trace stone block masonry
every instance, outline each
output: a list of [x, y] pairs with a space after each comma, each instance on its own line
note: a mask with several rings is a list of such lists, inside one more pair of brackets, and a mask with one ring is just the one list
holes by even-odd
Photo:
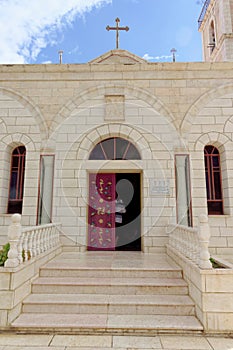
[[[85, 249], [87, 240], [88, 176], [90, 171], [125, 172], [140, 171], [142, 180], [141, 184], [142, 212], [141, 228], [142, 238], [142, 250], [149, 252], [164, 252], [168, 236], [164, 227], [176, 221], [176, 196], [174, 160], [176, 154], [187, 154], [190, 158], [190, 165], [192, 212], [194, 227], [200, 214], [207, 214], [207, 206], [203, 152], [205, 145], [212, 144], [220, 150], [224, 204], [224, 215], [210, 218], [211, 234], [211, 251], [215, 253], [229, 253], [233, 246], [233, 225], [231, 221], [233, 202], [231, 175], [233, 171], [232, 153], [233, 63], [229, 62], [213, 63], [149, 63], [135, 60], [135, 56], [127, 52], [123, 53], [134, 60], [134, 64], [114, 63], [114, 56], [119, 53], [114, 51], [111, 55], [111, 64], [107, 57], [101, 64], [96, 63], [61, 65], [0, 65], [0, 145], [1, 149], [0, 156], [1, 171], [0, 184], [1, 197], [0, 210], [0, 243], [5, 243], [6, 225], [8, 225], [7, 209], [11, 156], [12, 149], [19, 145], [25, 145], [27, 154], [26, 159], [22, 221], [25, 226], [35, 225], [37, 221], [40, 155], [55, 155], [52, 221], [62, 222], [65, 244], [76, 245], [77, 250]], [[90, 152], [99, 141], [113, 137], [121, 137], [133, 143], [137, 148], [141, 156], [141, 161], [89, 161]], [[170, 185], [167, 193], [152, 193], [150, 187], [151, 181], [163, 181]]]

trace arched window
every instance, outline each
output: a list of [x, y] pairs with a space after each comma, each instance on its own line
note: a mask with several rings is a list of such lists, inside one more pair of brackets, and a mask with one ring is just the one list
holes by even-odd
[[220, 157], [218, 149], [213, 146], [209, 145], [204, 148], [205, 160], [205, 166], [206, 182], [207, 200], [208, 210], [208, 214], [216, 215], [223, 214], [223, 204], [222, 189], [221, 172]]
[[134, 145], [129, 141], [119, 137], [112, 137], [114, 138], [109, 138], [97, 144], [92, 151], [89, 158], [91, 160], [127, 160], [131, 159], [137, 160], [141, 159], [140, 155], [138, 151]]
[[11, 166], [10, 183], [9, 187], [8, 208], [8, 213], [22, 213], [23, 194], [24, 186], [25, 159], [26, 155], [26, 150], [24, 146], [19, 146], [13, 150], [11, 158]]

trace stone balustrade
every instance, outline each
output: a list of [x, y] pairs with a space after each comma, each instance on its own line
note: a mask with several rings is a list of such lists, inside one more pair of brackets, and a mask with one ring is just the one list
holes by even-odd
[[47, 224], [39, 226], [29, 227], [22, 228], [21, 223], [21, 214], [13, 214], [12, 217], [12, 222], [8, 229], [8, 237], [10, 245], [10, 249], [8, 253], [8, 258], [5, 263], [5, 267], [16, 267], [22, 263], [45, 252], [50, 250], [50, 249], [60, 245], [59, 230], [60, 224]]
[[171, 225], [172, 230], [169, 236], [169, 246], [173, 248], [181, 254], [189, 259], [197, 265], [202, 269], [209, 269], [213, 267], [210, 261], [210, 256], [208, 248], [209, 247], [210, 231], [208, 221], [208, 217], [205, 215], [201, 215], [199, 218], [199, 223], [198, 228], [193, 228], [181, 225]]

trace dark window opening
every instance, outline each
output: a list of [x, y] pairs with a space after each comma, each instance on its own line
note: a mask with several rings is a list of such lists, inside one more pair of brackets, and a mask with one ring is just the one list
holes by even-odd
[[205, 164], [206, 186], [207, 198], [208, 214], [217, 215], [223, 215], [223, 206], [222, 185], [221, 176], [220, 157], [219, 152], [217, 148], [213, 146], [206, 146], [204, 150], [205, 158]]
[[208, 47], [210, 48], [210, 52], [212, 55], [212, 51], [213, 52], [216, 45], [215, 30], [214, 23], [215, 22], [211, 21], [209, 32], [209, 43]]
[[22, 211], [23, 198], [24, 184], [25, 162], [26, 154], [26, 150], [24, 146], [19, 146], [13, 150], [11, 160], [11, 168], [10, 181], [9, 190], [8, 207], [7, 211], [9, 214], [20, 213], [21, 215]]

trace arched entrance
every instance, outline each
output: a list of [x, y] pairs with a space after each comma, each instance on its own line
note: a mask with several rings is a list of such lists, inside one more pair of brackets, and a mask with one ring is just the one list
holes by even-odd
[[[89, 174], [89, 192], [88, 215], [88, 250], [126, 250], [141, 251], [141, 172], [117, 170], [117, 162], [116, 164], [116, 171], [104, 172], [101, 170], [98, 172], [93, 172]], [[95, 146], [90, 155], [90, 160], [140, 160], [141, 158], [137, 148], [130, 142], [122, 138], [107, 138]]]

